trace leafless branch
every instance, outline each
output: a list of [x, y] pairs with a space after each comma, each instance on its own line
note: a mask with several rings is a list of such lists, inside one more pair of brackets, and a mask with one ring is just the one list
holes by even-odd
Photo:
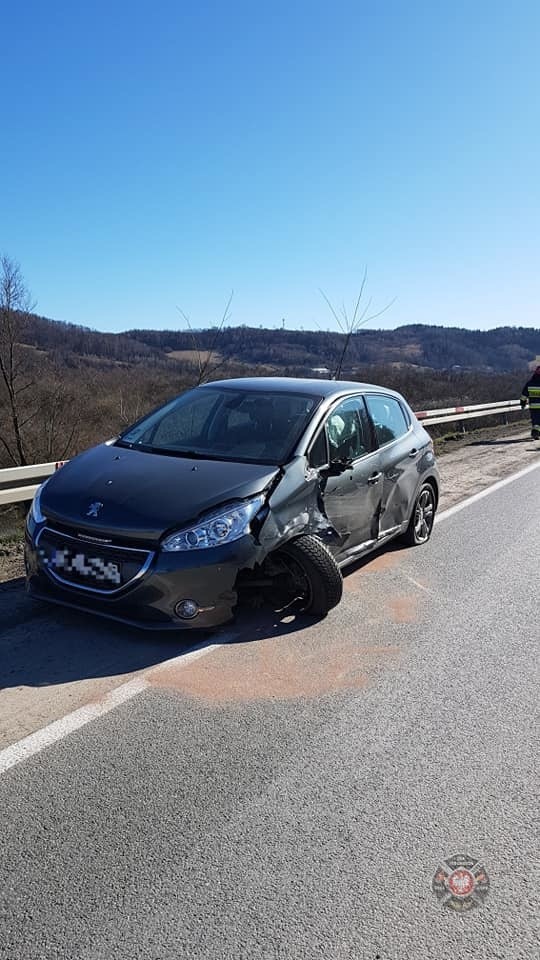
[[340, 356], [332, 378], [336, 380], [340, 378], [345, 358], [352, 338], [359, 328], [367, 323], [376, 319], [386, 312], [393, 304], [396, 298], [392, 299], [384, 308], [374, 313], [370, 313], [372, 300], [371, 296], [362, 310], [361, 308], [368, 276], [367, 267], [365, 267], [359, 291], [351, 314], [343, 301], [340, 315], [324, 291], [319, 288], [321, 294], [328, 306], [344, 339]]
[[200, 340], [198, 339], [187, 314], [179, 307], [176, 307], [184, 320], [190, 333], [197, 360], [198, 372], [197, 385], [205, 382], [226, 362], [220, 358], [214, 365], [211, 361], [216, 353], [218, 343], [223, 330], [230, 318], [230, 308], [234, 294], [234, 290], [232, 290], [219, 323], [216, 327], [209, 349], [207, 351], [203, 351]]

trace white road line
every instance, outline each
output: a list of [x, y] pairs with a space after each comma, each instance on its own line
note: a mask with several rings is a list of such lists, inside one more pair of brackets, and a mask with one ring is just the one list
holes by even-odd
[[540, 467], [540, 460], [535, 463], [530, 465], [515, 473], [503, 479], [498, 481], [479, 492], [451, 507], [436, 516], [435, 524], [447, 519], [468, 506], [495, 492], [501, 488], [517, 480]]
[[[12, 767], [36, 754], [95, 719], [105, 715], [117, 707], [143, 692], [152, 685], [145, 677], [138, 677], [120, 685], [105, 696], [104, 700], [84, 706], [0, 751], [0, 775]], [[221, 632], [222, 639], [220, 643], [203, 643], [186, 653], [165, 661], [150, 670], [147, 675], [165, 668], [187, 664], [232, 641], [234, 634]]]
[[90, 704], [78, 709], [6, 748], [0, 752], [0, 774], [22, 761], [30, 757], [96, 718], [101, 716], [140, 693], [149, 685], [143, 678], [137, 678], [120, 686], [109, 693], [101, 702]]
[[[138, 677], [121, 685], [113, 690], [100, 702], [82, 707], [36, 732], [0, 751], [0, 775], [12, 767], [34, 755], [95, 719], [105, 715], [120, 705], [138, 695], [151, 686], [150, 682], [144, 677]], [[447, 519], [464, 508], [522, 477], [540, 466], [539, 461], [495, 483], [476, 494], [442, 512], [436, 518], [436, 523]], [[220, 643], [202, 643], [188, 652], [166, 661], [148, 671], [147, 676], [162, 669], [179, 666], [204, 656], [232, 641], [237, 636], [232, 632], [222, 632]]]
[[434, 592], [415, 579], [407, 574], [404, 573], [403, 576], [411, 583], [419, 589], [429, 594]]

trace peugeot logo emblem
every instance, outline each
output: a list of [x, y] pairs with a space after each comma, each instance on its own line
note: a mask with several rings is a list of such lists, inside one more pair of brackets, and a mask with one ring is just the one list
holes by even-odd
[[99, 512], [103, 506], [103, 502], [96, 501], [91, 503], [87, 512], [85, 516], [92, 518], [97, 518]]

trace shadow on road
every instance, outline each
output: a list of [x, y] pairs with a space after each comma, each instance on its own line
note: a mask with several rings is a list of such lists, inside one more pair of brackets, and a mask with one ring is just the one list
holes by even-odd
[[[192, 631], [188, 633], [148, 632], [68, 609], [30, 600], [25, 593], [22, 579], [0, 584], [0, 689], [21, 686], [37, 687], [68, 683], [85, 679], [121, 676], [163, 663], [188, 652], [198, 645], [208, 643], [249, 643], [295, 633], [313, 626], [317, 621], [292, 606], [282, 611], [272, 610], [268, 604], [258, 608], [239, 606], [235, 622], [215, 631]], [[396, 543], [358, 561], [344, 572], [345, 577], [389, 553], [400, 551], [400, 545]]]
[[106, 677], [131, 673], [162, 662], [185, 652], [208, 637], [206, 633], [183, 635], [167, 633], [152, 634], [61, 608], [31, 601], [14, 580], [0, 591], [0, 689], [17, 686], [44, 686], [67, 683], [82, 679]]

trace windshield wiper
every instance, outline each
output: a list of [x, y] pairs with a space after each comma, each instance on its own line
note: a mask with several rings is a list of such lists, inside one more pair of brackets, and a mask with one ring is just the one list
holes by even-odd
[[250, 458], [234, 456], [225, 456], [207, 452], [203, 452], [192, 450], [161, 447], [135, 442], [130, 442], [121, 438], [115, 442], [115, 446], [119, 446], [148, 453], [188, 459], [206, 460], [226, 462], [269, 465], [276, 466], [278, 461], [276, 459], [258, 458]]
[[115, 441], [114, 446], [118, 446], [130, 449], [138, 449], [146, 451], [151, 450], [150, 445], [141, 443], [134, 441], [129, 441], [121, 437]]
[[151, 450], [156, 453], [162, 453], [166, 455], [192, 459], [222, 459], [224, 458], [208, 453], [203, 453], [198, 451], [163, 447], [152, 447]]
[[227, 461], [231, 459], [229, 458], [208, 452], [204, 452], [188, 449], [180, 449], [149, 445], [144, 449], [151, 453], [189, 459]]
[[200, 452], [193, 450], [189, 450], [156, 446], [149, 443], [144, 443], [136, 441], [131, 442], [121, 438], [116, 441], [115, 445], [122, 446], [131, 449], [145, 452], [196, 459], [223, 459], [214, 455]]

